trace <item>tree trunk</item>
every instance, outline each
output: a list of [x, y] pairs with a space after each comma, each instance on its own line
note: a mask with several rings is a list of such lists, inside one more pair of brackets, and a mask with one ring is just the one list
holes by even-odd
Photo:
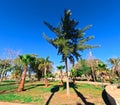
[[28, 69], [28, 73], [29, 81], [33, 80], [31, 78], [31, 73], [30, 69]]
[[60, 85], [64, 86], [63, 85], [63, 81], [62, 70], [60, 70]]
[[5, 63], [2, 73], [1, 72], [1, 77], [0, 82], [2, 82], [4, 77], [6, 65], [6, 63]]
[[45, 66], [44, 72], [44, 76], [46, 76], [46, 74], [47, 68]]
[[37, 78], [39, 82], [41, 78], [43, 75], [43, 71], [41, 74], [40, 70], [37, 70]]
[[112, 80], [114, 78], [115, 70], [115, 65], [114, 67], [113, 65], [111, 73], [112, 71], [111, 75], [112, 73]]
[[20, 84], [18, 88], [18, 92], [20, 92], [24, 90], [25, 78], [26, 78], [27, 66], [24, 68], [24, 70]]
[[1, 77], [0, 82], [2, 82], [4, 77], [5, 70], [3, 70], [1, 74]]
[[45, 87], [48, 87], [48, 80], [49, 79], [45, 78]]
[[96, 80], [95, 72], [92, 66], [91, 68], [93, 81], [95, 82]]
[[67, 57], [65, 60], [66, 72], [66, 84], [67, 92], [67, 96], [70, 96], [69, 83], [68, 70]]

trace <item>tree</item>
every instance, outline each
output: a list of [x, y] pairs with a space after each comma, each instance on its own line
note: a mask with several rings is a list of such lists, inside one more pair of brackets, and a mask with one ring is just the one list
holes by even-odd
[[80, 59], [73, 67], [71, 71], [71, 72], [74, 77], [81, 76], [83, 75], [87, 77], [87, 80], [91, 79], [90, 78], [90, 73], [91, 75], [90, 71], [91, 72], [90, 68], [87, 63], [87, 60], [83, 59]]
[[119, 70], [120, 62], [120, 58], [110, 58], [109, 60], [108, 58], [108, 62], [112, 65], [112, 76], [113, 78], [114, 74], [118, 74]]
[[7, 75], [7, 72], [13, 70], [13, 60], [19, 53], [19, 51], [15, 51], [10, 49], [5, 49], [4, 54], [4, 56], [2, 60], [1, 58], [0, 64], [1, 68], [0, 66], [1, 71], [0, 69], [1, 74], [0, 78], [1, 77], [0, 81], [2, 81], [5, 76], [6, 73]]
[[66, 67], [62, 65], [59, 66], [57, 66], [57, 68], [60, 72], [60, 84], [63, 85], [63, 79], [62, 70]]
[[70, 94], [69, 90], [69, 86], [68, 69], [68, 59], [73, 65], [76, 57], [76, 61], [77, 60], [81, 57], [80, 52], [81, 51], [82, 51], [86, 49], [95, 47], [96, 46], [91, 46], [84, 43], [94, 38], [95, 37], [91, 36], [85, 37], [85, 31], [91, 27], [91, 25], [89, 25], [82, 29], [76, 29], [76, 27], [79, 23], [80, 22], [76, 22], [74, 19], [70, 19], [71, 13], [71, 11], [70, 10], [66, 10], [64, 11], [64, 15], [61, 19], [61, 23], [56, 27], [54, 27], [47, 22], [44, 22], [45, 25], [48, 26], [49, 29], [55, 33], [56, 37], [54, 38], [50, 38], [46, 35], [44, 33], [44, 38], [58, 50], [58, 55], [61, 55], [62, 57], [62, 61], [65, 62], [66, 74], [67, 96], [71, 95]]
[[43, 73], [45, 81], [45, 86], [48, 87], [48, 81], [47, 77], [49, 76], [47, 73], [47, 71], [52, 69], [52, 63], [53, 65], [52, 61], [49, 60], [49, 55], [48, 57], [44, 58], [46, 59], [42, 58], [39, 59], [40, 63], [39, 64], [38, 69], [43, 69], [44, 72]]
[[37, 77], [38, 81], [40, 81], [40, 77], [41, 78], [43, 73], [43, 69], [39, 68], [39, 66], [41, 63], [41, 58], [36, 58], [34, 62], [33, 63], [32, 62], [30, 66], [32, 69], [36, 74], [35, 76]]
[[103, 78], [103, 82], [106, 82], [107, 69], [106, 67], [108, 66], [101, 61], [98, 62], [98, 65], [97, 70], [98, 68], [97, 72], [98, 70], [101, 78], [102, 80]]
[[28, 65], [33, 62], [34, 62], [35, 58], [33, 55], [29, 54], [24, 54], [26, 55], [21, 55], [19, 56], [21, 60], [24, 64], [24, 69], [21, 81], [20, 82], [20, 86], [19, 84], [18, 91], [20, 92], [24, 90], [24, 85], [26, 76], [27, 68], [28, 70]]
[[2, 82], [7, 72], [11, 70], [13, 68], [11, 64], [9, 59], [3, 59], [5, 60], [0, 60], [0, 75], [1, 79], [0, 77], [0, 82]]

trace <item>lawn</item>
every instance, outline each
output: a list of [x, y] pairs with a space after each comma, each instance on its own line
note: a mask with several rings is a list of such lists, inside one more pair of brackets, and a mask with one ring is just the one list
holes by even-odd
[[105, 104], [102, 98], [102, 92], [103, 90], [101, 85], [97, 85], [83, 84], [78, 83], [75, 85], [74, 86], [71, 82], [70, 85], [70, 97], [67, 97], [66, 94], [66, 89], [65, 85], [63, 86], [59, 86], [58, 84], [60, 83], [56, 82], [51, 82], [49, 83], [49, 87], [45, 87], [43, 82], [37, 82], [31, 83], [27, 82], [25, 85], [25, 91], [21, 92], [16, 92], [18, 85], [17, 83], [16, 85], [14, 81], [5, 81], [1, 83], [0, 84], [0, 101], [14, 102], [17, 103], [27, 103], [35, 105], [105, 105]]

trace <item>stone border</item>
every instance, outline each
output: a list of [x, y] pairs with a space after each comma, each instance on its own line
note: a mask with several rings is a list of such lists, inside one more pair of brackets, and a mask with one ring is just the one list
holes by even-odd
[[112, 84], [113, 85], [109, 85], [105, 87], [105, 90], [107, 94], [108, 99], [112, 105], [120, 105], [120, 88], [118, 88], [118, 85]]

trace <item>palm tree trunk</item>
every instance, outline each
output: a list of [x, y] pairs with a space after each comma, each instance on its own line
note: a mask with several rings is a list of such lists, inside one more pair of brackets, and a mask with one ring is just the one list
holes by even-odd
[[44, 72], [44, 76], [46, 76], [46, 74], [47, 68], [45, 66]]
[[24, 68], [24, 74], [23, 72], [22, 78], [20, 84], [18, 88], [18, 92], [20, 92], [24, 90], [25, 78], [26, 78], [27, 66]]
[[68, 70], [67, 57], [65, 60], [66, 72], [66, 84], [67, 92], [67, 96], [70, 96], [69, 83]]
[[115, 72], [115, 68], [117, 67], [113, 66], [112, 69], [112, 74], [113, 76]]
[[63, 79], [62, 76], [63, 78], [62, 74], [62, 70], [60, 70], [60, 83], [61, 81], [60, 85], [63, 85]]
[[45, 78], [44, 76], [45, 80], [45, 87], [48, 87], [48, 80], [46, 74], [47, 69], [45, 66], [44, 73]]

